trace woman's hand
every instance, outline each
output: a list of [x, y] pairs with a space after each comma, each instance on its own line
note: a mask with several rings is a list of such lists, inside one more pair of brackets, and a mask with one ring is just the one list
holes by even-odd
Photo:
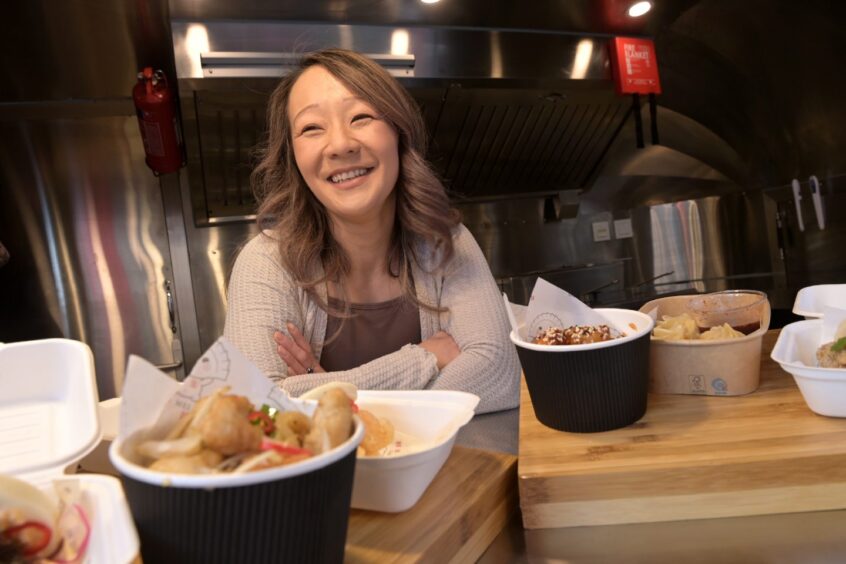
[[289, 322], [286, 325], [291, 337], [289, 337], [278, 331], [274, 333], [273, 337], [277, 344], [277, 352], [282, 359], [287, 364], [288, 370], [288, 375], [297, 375], [316, 372], [326, 372], [319, 364], [313, 353], [309, 344], [296, 326]]
[[421, 347], [435, 355], [437, 359], [437, 367], [440, 370], [460, 354], [460, 350], [451, 335], [443, 331], [439, 331], [429, 338], [420, 343]]

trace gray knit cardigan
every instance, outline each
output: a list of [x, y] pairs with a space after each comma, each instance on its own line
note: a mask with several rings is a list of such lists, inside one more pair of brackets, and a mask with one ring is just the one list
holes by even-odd
[[[413, 343], [351, 370], [287, 376], [287, 366], [277, 353], [273, 333], [278, 330], [287, 334], [285, 323], [289, 321], [298, 327], [309, 342], [316, 357], [320, 358], [326, 333], [327, 315], [294, 281], [280, 263], [278, 241], [270, 231], [260, 233], [248, 242], [237, 257], [228, 286], [228, 305], [224, 334], [246, 357], [293, 395], [298, 395], [316, 386], [333, 381], [348, 381], [363, 389], [439, 389], [468, 391], [481, 397], [477, 414], [516, 407], [519, 402], [519, 386], [521, 370], [514, 346], [509, 339], [510, 327], [501, 295], [480, 249], [470, 232], [461, 224], [453, 234], [455, 254], [444, 270], [429, 272], [437, 257], [427, 245], [421, 243], [415, 250], [424, 267], [413, 263], [412, 270], [417, 297], [422, 303], [436, 304], [449, 309], [443, 314], [419, 307], [421, 336], [425, 340], [440, 330], [448, 332], [455, 340], [461, 352], [457, 358], [438, 372], [435, 355]], [[326, 299], [325, 284], [317, 289], [322, 299]]]

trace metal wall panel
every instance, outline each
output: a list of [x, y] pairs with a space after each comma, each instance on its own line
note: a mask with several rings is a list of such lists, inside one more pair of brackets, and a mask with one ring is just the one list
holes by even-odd
[[[197, 345], [185, 349], [185, 363], [189, 368], [210, 345], [223, 334], [226, 310], [226, 289], [230, 273], [239, 249], [253, 236], [258, 233], [258, 228], [254, 221], [240, 221], [199, 226], [193, 220], [193, 214], [187, 169], [183, 169], [179, 174], [178, 186], [169, 186], [181, 190], [181, 208], [178, 212], [184, 222], [184, 248], [179, 251], [187, 251], [191, 280], [183, 280], [177, 290], [191, 293], [190, 300], [183, 297], [181, 304], [191, 303], [191, 307], [185, 311], [180, 307], [180, 315], [196, 321]], [[168, 214], [176, 214], [177, 210], [168, 208]]]
[[0, 156], [0, 239], [12, 255], [8, 264], [0, 269], [0, 294], [3, 298], [0, 319], [0, 341], [16, 341], [52, 337], [77, 338], [93, 349], [101, 400], [119, 394], [128, 354], [135, 353], [156, 364], [174, 363], [174, 335], [170, 326], [164, 282], [171, 279], [170, 258], [159, 183], [144, 164], [144, 152], [134, 115], [81, 118], [0, 120], [0, 138], [4, 139]]
[[[9, 3], [0, 22], [0, 45], [4, 54], [0, 76], [0, 240], [10, 251], [11, 259], [0, 271], [0, 340], [17, 341], [58, 336], [81, 340], [93, 349], [101, 399], [119, 394], [128, 354], [134, 353], [158, 365], [182, 364], [183, 320], [168, 311], [165, 282], [170, 281], [171, 296], [176, 298], [169, 239], [178, 232], [166, 223], [160, 182], [144, 164], [145, 157], [131, 96], [139, 68], [149, 65], [174, 75], [167, 0], [73, 1], [34, 0]], [[168, 372], [179, 377], [180, 368]]]

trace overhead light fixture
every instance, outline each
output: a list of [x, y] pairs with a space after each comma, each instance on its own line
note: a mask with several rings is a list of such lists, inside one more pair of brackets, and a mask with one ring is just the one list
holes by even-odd
[[210, 52], [210, 46], [208, 32], [205, 25], [194, 23], [187, 27], [185, 38], [185, 48], [188, 54], [191, 67], [191, 77], [202, 77], [203, 73], [201, 59], [200, 55]]
[[421, 0], [422, 3], [429, 4], [433, 4], [439, 2], [439, 0]]
[[498, 31], [493, 31], [489, 34], [490, 42], [491, 65], [490, 72], [490, 78], [503, 78], [503, 70], [502, 51], [500, 43], [500, 36]]
[[652, 3], [648, 1], [641, 1], [633, 4], [629, 7], [628, 12], [629, 17], [639, 17], [645, 14], [650, 11], [652, 7]]
[[584, 79], [587, 74], [593, 51], [593, 41], [589, 39], [583, 39], [578, 43], [570, 78], [575, 79]]
[[391, 55], [407, 55], [409, 52], [410, 37], [408, 31], [404, 29], [395, 29], [391, 35]]

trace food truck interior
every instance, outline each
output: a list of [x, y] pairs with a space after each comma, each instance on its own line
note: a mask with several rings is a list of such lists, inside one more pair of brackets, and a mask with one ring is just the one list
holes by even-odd
[[[138, 354], [181, 378], [223, 330], [227, 276], [239, 246], [257, 230], [249, 178], [255, 147], [262, 141], [267, 95], [298, 53], [336, 45], [371, 54], [399, 78], [422, 108], [431, 138], [431, 159], [488, 260], [497, 282], [513, 302], [525, 304], [539, 275], [594, 305], [633, 307], [664, 294], [746, 288], [766, 291], [773, 306], [773, 326], [786, 323], [798, 287], [844, 280], [846, 261], [841, 245], [846, 235], [846, 108], [844, 104], [843, 7], [833, 2], [665, 0], [642, 18], [629, 18], [620, 0], [590, 0], [525, 2], [466, 0], [430, 4], [395, 0], [294, 2], [161, 0], [103, 2], [34, 0], [5, 5], [2, 21], [3, 71], [0, 76], [0, 240], [1, 342], [62, 337], [85, 341], [94, 351], [101, 400], [117, 395], [128, 354]], [[185, 143], [185, 167], [157, 177], [147, 166], [132, 93], [139, 69], [161, 69], [178, 99], [179, 131]], [[655, 102], [616, 94], [608, 45], [615, 36], [653, 39], [662, 89]]]

